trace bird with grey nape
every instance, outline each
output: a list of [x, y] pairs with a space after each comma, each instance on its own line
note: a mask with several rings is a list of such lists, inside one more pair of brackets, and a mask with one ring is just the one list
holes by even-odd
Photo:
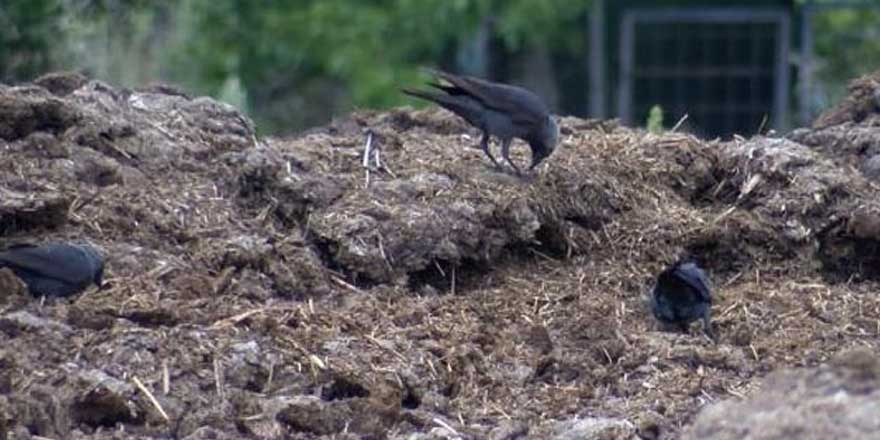
[[469, 76], [462, 76], [431, 69], [425, 69], [448, 84], [428, 83], [440, 92], [403, 89], [405, 94], [433, 102], [463, 118], [469, 123], [482, 131], [480, 147], [498, 169], [502, 167], [489, 151], [490, 136], [495, 135], [501, 142], [501, 155], [519, 175], [520, 170], [510, 157], [510, 147], [514, 138], [522, 139], [530, 145], [532, 156], [530, 170], [534, 169], [553, 152], [558, 142], [559, 128], [546, 106], [538, 96], [530, 91], [520, 87], [493, 82]]
[[695, 261], [684, 259], [677, 262], [660, 273], [651, 294], [651, 308], [655, 317], [664, 324], [675, 324], [686, 333], [691, 322], [702, 319], [704, 330], [709, 337], [715, 340], [715, 335], [710, 324], [710, 311], [712, 302], [709, 281], [704, 271], [699, 267]]
[[79, 293], [93, 283], [100, 287], [102, 283], [104, 268], [104, 258], [97, 249], [87, 244], [74, 244], [59, 242], [51, 242], [38, 245], [30, 244], [17, 244], [0, 252], [0, 268], [10, 268], [16, 276], [22, 280], [33, 296], [65, 297]]

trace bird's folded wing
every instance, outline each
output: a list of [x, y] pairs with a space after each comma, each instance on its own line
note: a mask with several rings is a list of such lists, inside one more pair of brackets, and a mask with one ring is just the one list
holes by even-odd
[[[41, 276], [75, 284], [87, 281], [89, 276], [86, 272], [84, 265], [79, 263], [82, 257], [75, 248], [40, 247], [29, 245], [18, 245], [8, 250], [0, 253], [0, 266], [6, 266], [28, 271]], [[76, 264], [63, 264], [72, 261]]]
[[705, 272], [694, 264], [684, 264], [679, 267], [678, 270], [680, 278], [699, 292], [702, 298], [707, 301], [711, 301], [711, 295], [708, 278], [706, 277]]
[[465, 95], [435, 93], [410, 89], [402, 89], [403, 92], [408, 95], [431, 101], [455, 113], [464, 118], [474, 125], [480, 125], [478, 121], [480, 121], [484, 113], [483, 109], [479, 103], [469, 96]]
[[481, 102], [486, 107], [509, 115], [514, 122], [525, 127], [536, 127], [541, 123], [546, 111], [546, 106], [534, 97], [514, 87], [502, 84], [496, 84], [477, 78], [466, 76], [459, 76], [433, 69], [430, 72], [457, 87]]

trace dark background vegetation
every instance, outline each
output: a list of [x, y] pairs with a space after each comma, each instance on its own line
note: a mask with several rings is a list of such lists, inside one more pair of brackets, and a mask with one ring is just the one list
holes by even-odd
[[[54, 69], [77, 70], [114, 84], [133, 87], [156, 81], [175, 83], [193, 93], [215, 96], [249, 112], [264, 133], [289, 133], [322, 123], [356, 108], [385, 108], [414, 102], [397, 93], [400, 86], [419, 82], [418, 66], [431, 65], [523, 83], [539, 91], [559, 113], [587, 116], [586, 91], [590, 0], [370, 0], [297, 0], [287, 1], [207, 0], [173, 1], [120, 0], [6, 0], [0, 3], [0, 82], [17, 83]], [[841, 95], [846, 81], [880, 63], [880, 12], [860, 9], [834, 11], [817, 16], [815, 46], [820, 64], [818, 105], [829, 105]], [[491, 60], [473, 49], [481, 44], [491, 47]]]

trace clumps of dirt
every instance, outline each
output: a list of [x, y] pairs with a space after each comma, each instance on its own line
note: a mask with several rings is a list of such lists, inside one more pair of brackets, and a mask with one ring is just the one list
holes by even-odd
[[[723, 148], [748, 151], [748, 155], [727, 155], [723, 167], [727, 172], [716, 189], [737, 209], [732, 208], [721, 215], [744, 214], [747, 228], [736, 238], [754, 244], [764, 243], [764, 248], [785, 259], [797, 258], [807, 264], [817, 258], [814, 248], [822, 248], [819, 257], [828, 250], [827, 244], [835, 240], [838, 235], [837, 226], [848, 221], [857, 207], [869, 200], [872, 189], [867, 181], [859, 176], [842, 174], [833, 161], [814, 151], [785, 139], [756, 138], [736, 144], [728, 144]], [[829, 267], [829, 272], [835, 272], [835, 268]]]
[[[561, 118], [561, 145], [538, 171], [522, 178], [490, 169], [477, 145], [479, 134], [450, 113], [436, 109], [360, 112], [289, 139], [258, 139], [251, 122], [231, 106], [162, 85], [127, 91], [68, 73], [44, 76], [38, 84], [1, 88], [0, 99], [12, 109], [57, 109], [7, 120], [0, 166], [0, 236], [4, 242], [89, 239], [108, 256], [106, 286], [69, 300], [41, 302], [10, 293], [0, 304], [0, 428], [22, 435], [64, 438], [110, 438], [120, 429], [130, 436], [188, 438], [482, 438], [624, 436], [673, 439], [701, 408], [714, 400], [749, 393], [756, 379], [779, 367], [819, 365], [846, 346], [876, 340], [878, 311], [875, 241], [880, 231], [876, 187], [819, 148], [809, 148], [795, 140], [758, 137], [719, 143], [679, 133], [653, 134], [604, 121]], [[716, 345], [698, 333], [671, 334], [656, 327], [645, 302], [654, 275], [683, 254], [690, 254], [709, 270], [716, 294], [713, 321], [721, 340]], [[366, 170], [363, 158], [367, 138], [378, 155]], [[516, 143], [513, 158], [524, 164], [528, 150]]]
[[78, 72], [50, 72], [34, 80], [33, 83], [47, 90], [51, 93], [57, 96], [66, 96], [85, 85], [89, 82], [89, 78]]
[[381, 402], [365, 398], [353, 398], [345, 401], [337, 401], [321, 404], [314, 401], [308, 401], [300, 403], [292, 403], [278, 413], [276, 419], [283, 425], [286, 435], [308, 434], [319, 435], [332, 435], [347, 432], [355, 434], [361, 438], [387, 438], [387, 434], [400, 420], [400, 411], [393, 405], [389, 407]]
[[9, 141], [14, 141], [25, 137], [37, 131], [42, 131], [55, 135], [59, 134], [80, 121], [81, 115], [75, 107], [64, 101], [55, 97], [48, 90], [34, 86], [23, 86], [5, 89], [0, 99], [0, 113], [4, 114], [4, 119], [0, 126], [0, 138]]
[[51, 189], [41, 191], [37, 190], [30, 190], [27, 183], [21, 181], [21, 185], [11, 185], [5, 188], [0, 188], [1, 197], [0, 202], [0, 235], [11, 235], [32, 230], [48, 229], [60, 227], [66, 222], [68, 213], [71, 203], [71, 199]]
[[867, 178], [875, 182], [880, 182], [880, 136], [877, 131], [880, 126], [880, 73], [874, 72], [852, 81], [849, 87], [849, 94], [841, 103], [819, 116], [811, 128], [796, 129], [789, 136], [792, 140], [821, 151], [830, 158], [842, 166], [858, 170]]
[[813, 129], [822, 129], [831, 126], [849, 123], [862, 123], [870, 116], [880, 113], [880, 72], [872, 72], [852, 81], [849, 85], [848, 90], [849, 94], [844, 100], [825, 112], [816, 119], [813, 124]]
[[862, 348], [849, 351], [832, 360], [830, 364], [816, 368], [779, 372], [769, 376], [760, 390], [743, 402], [727, 402], [713, 406], [700, 414], [684, 438], [740, 439], [749, 438], [765, 440], [797, 437], [859, 439], [870, 437], [880, 429], [880, 421], [874, 416], [880, 408], [880, 365], [875, 351]]
[[[493, 257], [512, 239], [506, 236], [524, 228], [527, 239], [537, 226], [533, 213], [524, 205], [510, 207], [507, 213], [501, 212], [480, 194], [475, 194], [471, 200], [455, 200], [453, 189], [459, 183], [444, 171], [393, 170], [395, 177], [389, 179], [377, 178], [368, 189], [362, 188], [357, 164], [363, 130], [353, 130], [349, 136], [337, 136], [332, 142], [348, 146], [337, 161], [327, 155], [336, 155], [337, 146], [322, 144], [325, 134], [314, 134], [295, 140], [296, 144], [284, 147], [289, 151], [296, 151], [300, 157], [297, 162], [311, 165], [304, 168], [287, 164], [286, 168], [275, 162], [258, 161], [262, 168], [245, 170], [241, 193], [260, 200], [267, 199], [277, 200], [275, 214], [284, 224], [308, 225], [307, 237], [321, 253], [328, 266], [344, 272], [356, 286], [390, 282], [406, 285], [409, 276], [434, 266], [435, 261], [459, 262], [465, 259], [484, 261]], [[382, 128], [374, 130], [386, 163], [394, 163], [401, 154], [398, 135], [384, 132]], [[376, 126], [368, 119], [365, 124]]]
[[[846, 185], [845, 192], [853, 189], [850, 176], [858, 170], [874, 189], [880, 178], [880, 73], [875, 72], [852, 81], [849, 87], [849, 95], [839, 104], [819, 117], [810, 129], [797, 129], [787, 137], [820, 153], [834, 164], [832, 170], [840, 176], [837, 180]], [[844, 214], [829, 216], [820, 242], [819, 259], [832, 277], [840, 281], [862, 278], [877, 279], [880, 275], [877, 264], [880, 260], [880, 212], [871, 197], [863, 195], [853, 200]]]
[[17, 277], [10, 268], [0, 268], [0, 304], [7, 306], [11, 304], [20, 306], [27, 302], [28, 296], [27, 288], [23, 281]]
[[[116, 390], [112, 389], [103, 383], [93, 387], [73, 400], [70, 410], [71, 422], [75, 424], [83, 424], [95, 428], [99, 427], [112, 428], [119, 423], [140, 425], [144, 422], [130, 406], [133, 387], [123, 382], [115, 384]], [[108, 377], [105, 383], [114, 384], [114, 379]]]
[[[659, 212], [642, 216], [640, 210], [659, 205], [663, 189], [648, 190], [659, 181], [670, 184], [673, 198], [676, 192], [693, 193], [711, 178], [711, 163], [698, 140], [687, 136], [650, 139], [620, 127], [595, 125], [600, 130], [610, 130], [601, 146], [591, 146], [589, 155], [576, 151], [601, 132], [585, 133], [563, 145], [553, 173], [543, 173], [523, 179], [489, 170], [476, 153], [460, 142], [476, 142], [476, 136], [435, 132], [433, 127], [452, 117], [438, 112], [413, 112], [405, 130], [397, 131], [402, 118], [400, 111], [392, 114], [359, 114], [348, 124], [335, 123], [360, 129], [335, 130], [335, 137], [319, 131], [277, 144], [281, 154], [258, 152], [235, 162], [243, 164], [239, 191], [248, 206], [270, 203], [276, 217], [285, 225], [307, 225], [307, 235], [328, 264], [346, 275], [348, 282], [361, 287], [378, 284], [415, 285], [410, 278], [429, 278], [436, 272], [449, 279], [448, 271], [461, 267], [490, 267], [503, 253], [530, 254], [532, 248], [556, 257], [590, 253], [597, 243], [595, 234], [610, 224], [630, 218], [640, 222], [664, 223]], [[360, 159], [368, 128], [374, 135], [385, 166], [367, 185]], [[656, 151], [628, 146], [628, 142], [663, 143], [659, 146], [677, 159], [673, 169], [666, 169]], [[429, 115], [438, 115], [440, 122], [428, 125]], [[570, 118], [562, 124], [579, 122]], [[443, 283], [428, 282], [435, 287]]]

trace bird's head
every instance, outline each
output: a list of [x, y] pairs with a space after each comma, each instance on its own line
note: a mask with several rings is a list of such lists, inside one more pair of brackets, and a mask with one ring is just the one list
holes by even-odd
[[103, 289], [105, 286], [103, 282], [104, 268], [103, 264], [101, 264], [93, 279], [94, 284], [100, 289]]
[[90, 244], [85, 244], [81, 246], [82, 251], [86, 254], [90, 262], [94, 274], [92, 280], [94, 284], [100, 288], [104, 287], [103, 283], [103, 279], [105, 264], [105, 259], [98, 248]]
[[532, 148], [532, 163], [529, 169], [534, 169], [544, 160], [552, 154], [557, 145], [559, 137], [559, 129], [558, 125], [551, 115], [547, 115], [545, 120], [537, 134], [529, 143]]

